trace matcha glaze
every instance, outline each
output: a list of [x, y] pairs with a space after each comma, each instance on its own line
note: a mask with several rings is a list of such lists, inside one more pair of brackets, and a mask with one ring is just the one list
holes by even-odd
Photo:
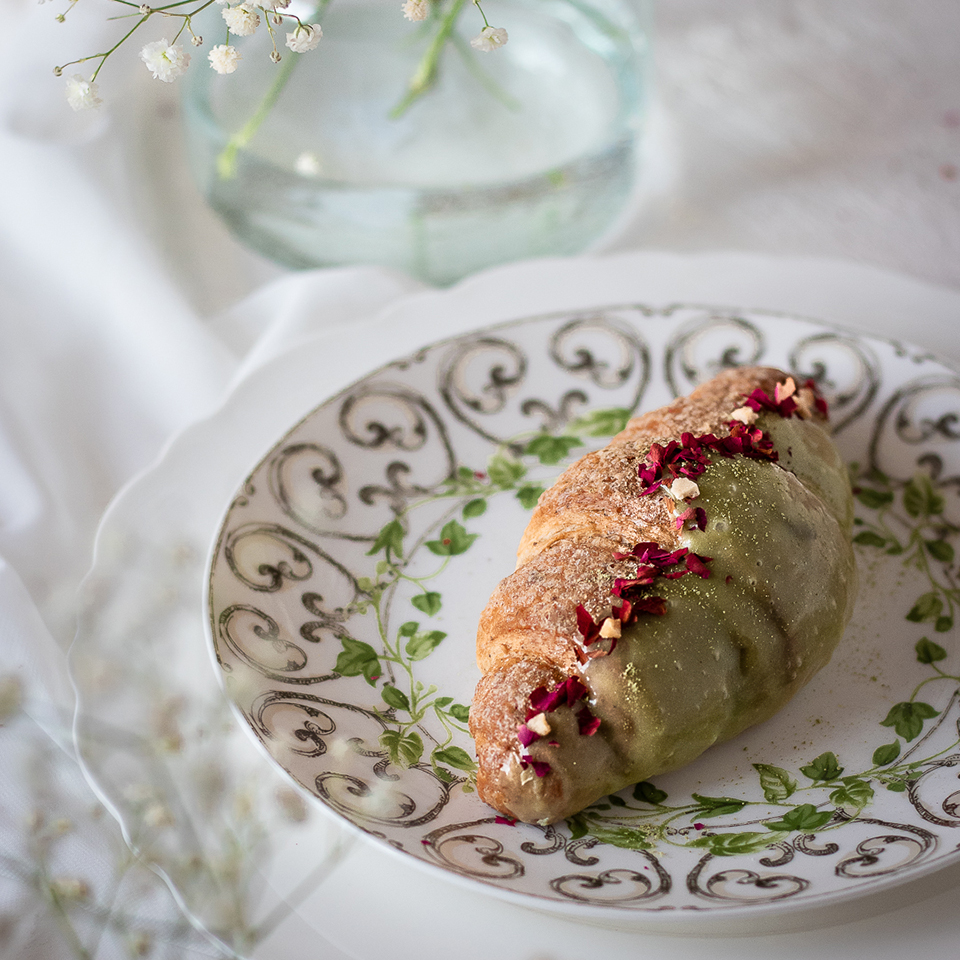
[[[713, 558], [707, 580], [691, 573], [674, 580], [659, 578], [647, 591], [668, 601], [664, 616], [645, 615], [627, 626], [611, 655], [591, 660], [584, 669], [591, 711], [602, 723], [593, 737], [581, 736], [571, 709], [550, 713], [551, 735], [530, 745], [528, 754], [551, 765], [551, 775], [564, 778], [567, 809], [546, 814], [541, 780], [527, 778], [511, 800], [511, 808], [523, 821], [557, 821], [630, 784], [687, 764], [716, 742], [723, 741], [776, 713], [830, 658], [851, 615], [857, 577], [851, 544], [852, 499], [846, 471], [825, 431], [809, 421], [763, 413], [757, 424], [769, 434], [779, 455], [779, 463], [716, 456], [698, 481], [700, 496], [689, 502], [706, 510], [707, 529], [687, 531], [683, 544], [695, 553]], [[610, 613], [610, 608], [591, 611], [598, 620]]]

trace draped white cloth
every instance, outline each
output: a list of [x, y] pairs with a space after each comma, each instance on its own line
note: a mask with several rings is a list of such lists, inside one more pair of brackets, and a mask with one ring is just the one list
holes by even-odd
[[[53, 4], [4, 0], [0, 65], [0, 555], [0, 937], [0, 955], [13, 958], [222, 956], [220, 950], [190, 926], [159, 879], [126, 859], [118, 828], [97, 802], [72, 759], [69, 721], [73, 698], [64, 663], [76, 616], [75, 592], [89, 565], [98, 518], [121, 487], [156, 458], [175, 432], [215, 409], [233, 385], [280, 351], [335, 325], [367, 318], [420, 284], [387, 271], [364, 269], [288, 274], [240, 247], [203, 206], [190, 181], [179, 136], [175, 88], [152, 81], [130, 53], [103, 80], [104, 108], [93, 114], [71, 114], [51, 65], [99, 48], [108, 35], [102, 22], [105, 5], [83, 0], [61, 26]], [[730, 250], [837, 257], [868, 263], [960, 291], [960, 6], [952, 0], [850, 0], [842, 5], [824, 0], [662, 0], [657, 8], [658, 91], [651, 133], [649, 191], [609, 249]], [[910, 951], [933, 960], [955, 956], [960, 922], [950, 900], [939, 896], [880, 920], [858, 922], [816, 935], [710, 942], [575, 928], [541, 941], [531, 930], [539, 921], [513, 909], [476, 904], [476, 916], [498, 927], [495, 952], [506, 958], [755, 956], [866, 958]], [[444, 934], [456, 938], [471, 898], [460, 889], [433, 883]], [[355, 941], [301, 947], [303, 957], [376, 956], [376, 941], [358, 935]], [[258, 949], [257, 957], [293, 956], [294, 932]], [[956, 326], [925, 334], [952, 357], [959, 353]], [[416, 956], [416, 945], [399, 930], [395, 956]], [[461, 956], [482, 955], [474, 942]], [[398, 865], [397, 884], [409, 882]]]

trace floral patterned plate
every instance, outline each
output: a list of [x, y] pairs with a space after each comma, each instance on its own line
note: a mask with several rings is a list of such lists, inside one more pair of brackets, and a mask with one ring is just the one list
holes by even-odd
[[[956, 552], [960, 542], [960, 374], [917, 349], [793, 316], [717, 305], [631, 302], [515, 319], [434, 344], [376, 370], [318, 406], [276, 443], [239, 489], [224, 518], [210, 564], [207, 602], [212, 645], [229, 695], [258, 742], [305, 792], [372, 837], [419, 861], [535, 906], [595, 918], [679, 910], [718, 916], [746, 908], [763, 913], [857, 898], [956, 862], [960, 822], [960, 661]], [[774, 719], [711, 751], [686, 768], [608, 797], [557, 827], [511, 825], [479, 801], [473, 788], [474, 754], [465, 723], [475, 681], [474, 638], [477, 618], [493, 586], [513, 567], [515, 547], [537, 495], [569, 462], [616, 431], [629, 413], [660, 405], [730, 364], [775, 364], [816, 380], [830, 401], [836, 439], [854, 475], [858, 512], [854, 537], [862, 582], [854, 620], [832, 663]]]

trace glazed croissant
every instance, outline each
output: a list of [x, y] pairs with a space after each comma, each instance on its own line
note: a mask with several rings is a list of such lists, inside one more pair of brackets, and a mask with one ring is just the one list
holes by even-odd
[[856, 577], [850, 536], [853, 510], [847, 471], [825, 428], [826, 406], [811, 382], [799, 387], [786, 373], [769, 367], [727, 370], [686, 397], [632, 420], [608, 446], [575, 462], [541, 498], [520, 543], [517, 569], [500, 583], [480, 618], [476, 655], [482, 674], [469, 716], [479, 761], [478, 790], [482, 799], [506, 816], [544, 825], [569, 817], [605, 795], [690, 762], [710, 746], [772, 716], [828, 661], [851, 615]]

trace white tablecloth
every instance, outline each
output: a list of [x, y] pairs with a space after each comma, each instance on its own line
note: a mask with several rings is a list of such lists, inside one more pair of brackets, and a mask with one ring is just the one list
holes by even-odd
[[[288, 274], [239, 247], [204, 207], [189, 181], [179, 137], [175, 89], [149, 80], [140, 64], [118, 67], [103, 85], [108, 104], [98, 114], [70, 114], [50, 66], [98, 45], [102, 10], [84, 19], [84, 3], [60, 26], [50, 5], [4, 0], [0, 141], [0, 551], [0, 879], [0, 955], [19, 958], [220, 956], [222, 952], [184, 919], [163, 883], [128, 857], [118, 828], [93, 795], [73, 760], [69, 726], [72, 697], [64, 657], [74, 631], [77, 587], [88, 566], [99, 517], [122, 485], [153, 461], [173, 434], [218, 406], [232, 385], [275, 353], [335, 323], [366, 317], [419, 286], [408, 278], [373, 270]], [[960, 7], [952, 0], [851, 0], [843, 5], [822, 0], [662, 0], [658, 7], [658, 93], [651, 131], [648, 193], [608, 249], [732, 250], [848, 258], [960, 290]], [[666, 957], [731, 956], [775, 951], [784, 958], [892, 956], [906, 950], [933, 959], [955, 957], [960, 927], [949, 892], [879, 920], [861, 921], [817, 936], [788, 934], [742, 946], [570, 927], [563, 938], [543, 942], [518, 932], [515, 955], [529, 960], [653, 953]], [[472, 904], [462, 889], [423, 879], [442, 904], [437, 923], [453, 945]], [[359, 933], [353, 942], [317, 945], [314, 957], [377, 956], [378, 942]], [[958, 357], [955, 328], [904, 330], [904, 336]], [[296, 930], [258, 947], [257, 957], [289, 956]], [[525, 929], [520, 911], [503, 909], [500, 922]], [[397, 912], [410, 892], [397, 865]]]

